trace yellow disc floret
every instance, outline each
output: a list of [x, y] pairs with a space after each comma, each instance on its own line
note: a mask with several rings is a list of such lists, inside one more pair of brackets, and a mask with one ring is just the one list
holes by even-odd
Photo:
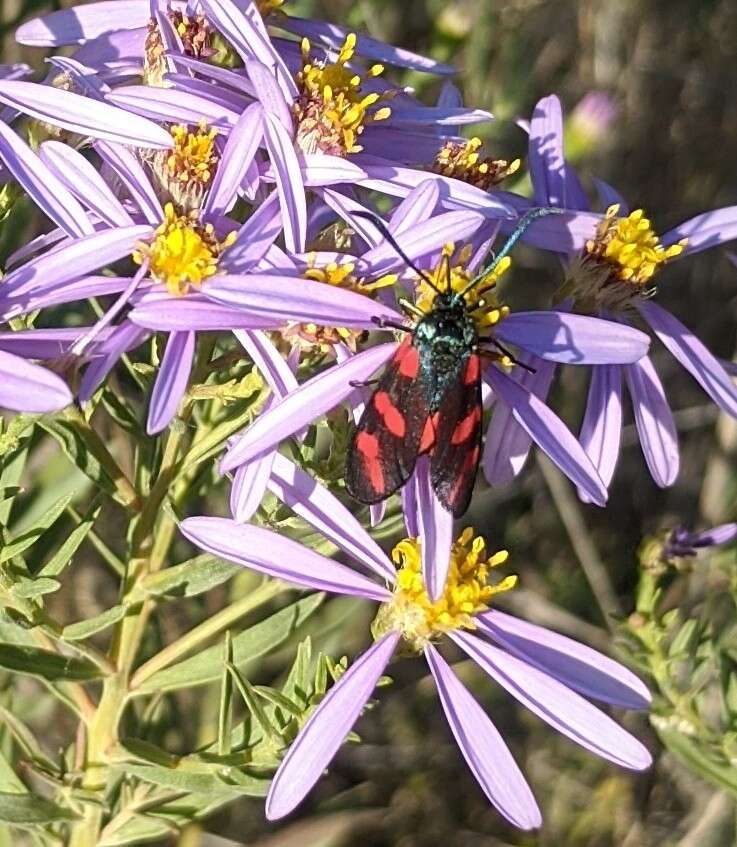
[[[299, 95], [293, 109], [297, 125], [296, 137], [299, 147], [306, 153], [322, 153], [339, 156], [358, 152], [363, 148], [356, 142], [366, 124], [386, 119], [391, 114], [388, 106], [372, 109], [378, 103], [390, 97], [388, 93], [362, 93], [362, 77], [347, 65], [355, 54], [356, 34], [348, 34], [335, 62], [311, 62], [310, 57], [310, 42], [305, 38], [302, 42], [303, 67], [296, 77]], [[366, 77], [378, 77], [385, 70], [381, 64], [375, 64], [368, 69]]]
[[191, 286], [200, 286], [202, 282], [216, 272], [219, 258], [223, 250], [232, 244], [236, 233], [232, 233], [223, 241], [218, 241], [211, 224], [199, 225], [197, 212], [178, 216], [172, 203], [165, 205], [165, 219], [155, 232], [153, 240], [147, 244], [141, 244], [133, 254], [134, 261], [141, 266], [147, 260], [151, 276], [158, 281], [164, 283], [172, 294], [179, 295], [186, 294]]
[[630, 305], [633, 300], [648, 294], [655, 274], [667, 262], [682, 253], [687, 243], [686, 239], [664, 248], [641, 208], [624, 217], [619, 217], [619, 205], [611, 205], [598, 226], [594, 238], [588, 240], [581, 255], [571, 263], [567, 280], [557, 296], [558, 301], [572, 296], [580, 310], [595, 313], [603, 310], [620, 311]]
[[[466, 267], [472, 256], [472, 248], [468, 244], [456, 253], [454, 244], [448, 243], [443, 247], [440, 262], [426, 273], [439, 291], [448, 290], [448, 280], [450, 276], [450, 288], [455, 292], [465, 291], [465, 300], [471, 311], [470, 313], [479, 330], [496, 324], [510, 313], [509, 307], [499, 303], [495, 289], [499, 278], [511, 267], [511, 259], [507, 257], [502, 258], [491, 271], [480, 276], [471, 287], [470, 284], [474, 276]], [[420, 311], [426, 313], [432, 308], [437, 292], [422, 278], [418, 282], [415, 304]]]
[[483, 144], [480, 138], [474, 137], [464, 142], [449, 140], [438, 152], [432, 167], [433, 171], [444, 176], [455, 178], [487, 191], [518, 170], [521, 164], [519, 158], [509, 162], [505, 160], [486, 157], [482, 158], [479, 151]]
[[432, 602], [426, 592], [421, 571], [421, 554], [419, 540], [406, 539], [397, 544], [392, 553], [392, 558], [399, 568], [393, 598], [381, 606], [373, 627], [374, 635], [378, 637], [387, 631], [399, 631], [408, 645], [415, 650], [421, 650], [431, 639], [455, 629], [475, 629], [473, 616], [488, 609], [492, 596], [513, 588], [517, 580], [517, 576], [508, 576], [496, 584], [488, 584], [490, 569], [507, 562], [508, 551], [501, 551], [487, 558], [485, 542], [481, 537], [475, 536], [472, 528], [466, 528], [451, 547], [449, 571], [444, 592], [439, 600]]

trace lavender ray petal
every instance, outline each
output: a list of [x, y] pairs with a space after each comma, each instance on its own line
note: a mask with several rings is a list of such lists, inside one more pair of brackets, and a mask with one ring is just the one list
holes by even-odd
[[[567, 211], [563, 214], [553, 215], [537, 220], [526, 230], [522, 240], [527, 244], [538, 248], [555, 252], [568, 254], [580, 251], [593, 236], [599, 223], [603, 219], [601, 215], [585, 211]], [[505, 234], [509, 234], [514, 227], [510, 224], [503, 222], [500, 230]]]
[[49, 288], [39, 287], [27, 294], [5, 300], [0, 299], [0, 311], [6, 318], [28, 313], [34, 310], [90, 298], [100, 296], [119, 293], [127, 288], [131, 283], [131, 278], [92, 276], [57, 286], [53, 285]]
[[621, 194], [613, 187], [601, 179], [594, 177], [593, 181], [597, 191], [601, 205], [605, 210], [613, 205], [619, 206], [619, 214], [625, 216], [629, 214], [630, 210], [629, 205]]
[[[453, 178], [445, 177], [398, 165], [390, 161], [378, 159], [364, 154], [353, 156], [353, 164], [361, 168], [365, 175], [360, 181], [362, 185], [389, 195], [403, 197], [419, 184], [429, 179], [435, 179], [439, 185], [442, 205], [448, 209], [473, 211], [490, 218], [515, 217], [517, 212], [516, 206], [511, 206], [501, 198], [500, 193], [492, 194], [474, 186]], [[595, 223], [588, 235], [589, 238], [595, 227]]]
[[220, 32], [230, 41], [244, 60], [255, 59], [272, 68], [286, 99], [291, 102], [296, 98], [298, 91], [292, 76], [272, 43], [257, 7], [251, 0], [242, 0], [237, 4], [231, 0], [202, 0], [206, 15]]
[[271, 320], [275, 328], [287, 321], [311, 322], [319, 325], [369, 329], [376, 328], [376, 319], [384, 319], [394, 322], [403, 322], [404, 318], [398, 312], [364, 295], [343, 288], [312, 280], [285, 276], [261, 274], [251, 274], [242, 276], [216, 275], [209, 280], [203, 290], [207, 297], [218, 302], [246, 311], [253, 316]]
[[717, 246], [737, 238], [737, 206], [729, 206], [706, 212], [692, 218], [669, 231], [661, 237], [661, 243], [667, 247], [684, 238], [689, 240], [681, 256], [699, 252], [709, 248]]
[[18, 42], [27, 46], [46, 47], [53, 47], [71, 44], [79, 44], [113, 30], [145, 27], [150, 17], [150, 0], [128, 0], [123, 5], [117, 0], [105, 0], [58, 11], [28, 21], [20, 26], [15, 33]]
[[0, 331], [0, 349], [24, 359], [56, 359], [66, 354], [75, 340], [85, 331], [84, 326], [72, 329], [37, 329], [14, 331]]
[[673, 484], [678, 476], [680, 463], [677, 430], [662, 384], [649, 357], [645, 357], [638, 362], [625, 367], [625, 375], [632, 402], [636, 426], [644, 456], [652, 477], [658, 486], [667, 487]]
[[560, 419], [538, 398], [494, 367], [487, 370], [487, 379], [502, 401], [511, 406], [515, 418], [539, 446], [550, 458], [576, 485], [584, 490], [594, 503], [603, 506], [607, 498], [607, 491], [590, 460], [579, 443]]
[[420, 534], [420, 526], [418, 514], [417, 495], [417, 490], [415, 484], [407, 484], [402, 487], [400, 493], [402, 505], [402, 509], [407, 537], [412, 538], [418, 538]]
[[[492, 485], [501, 485], [508, 484], [518, 475], [525, 463], [532, 444], [532, 439], [528, 432], [515, 419], [512, 407], [504, 403], [497, 403], [494, 408], [484, 444], [482, 463], [485, 478]], [[517, 382], [545, 403], [557, 367], [554, 363], [538, 359], [530, 354], [524, 353], [518, 359], [523, 363], [534, 368], [534, 373], [518, 368]], [[488, 384], [485, 376], [484, 385]]]
[[333, 209], [370, 248], [377, 246], [385, 239], [375, 224], [354, 212], [367, 213], [372, 212], [366, 206], [338, 191], [327, 188], [321, 188], [316, 191], [329, 208]]
[[256, 330], [252, 331], [235, 330], [234, 334], [256, 365], [275, 396], [280, 399], [299, 387], [295, 376], [289, 365], [269, 339], [265, 333]]
[[[385, 62], [389, 64], [414, 70], [442, 75], [453, 75], [457, 70], [449, 65], [441, 63], [408, 50], [396, 47], [374, 39], [361, 33], [357, 38], [356, 52], [362, 57], [372, 61]], [[312, 41], [317, 41], [337, 51], [342, 46], [349, 31], [332, 23], [305, 19], [290, 15], [285, 18], [280, 18], [276, 25], [282, 28], [308, 38]]]
[[61, 242], [69, 239], [70, 237], [61, 227], [56, 227], [49, 232], [39, 235], [22, 245], [9, 256], [5, 263], [6, 270], [11, 269], [31, 257], [47, 250], [53, 248]]
[[264, 528], [238, 523], [232, 519], [215, 517], [194, 517], [185, 519], [178, 527], [186, 538], [204, 550], [239, 565], [302, 587], [335, 593], [368, 598], [382, 602], [392, 596], [389, 592], [365, 576], [294, 541]]
[[737, 388], [733, 383], [730, 376], [717, 359], [698, 338], [670, 313], [652, 301], [643, 301], [637, 305], [639, 311], [664, 345], [683, 366], [695, 378], [710, 397], [725, 411], [732, 416], [737, 417]]
[[[448, 241], [461, 242], [472, 237], [485, 220], [478, 212], [453, 211], [443, 213], [419, 224], [410, 231], [405, 232], [396, 239], [400, 246], [411, 259], [417, 259], [440, 250]], [[404, 262], [391, 245], [384, 240], [380, 245], [364, 254], [363, 260], [366, 265], [370, 266], [374, 274], [386, 273], [399, 267], [404, 267]]]
[[0, 350], [0, 407], [14, 411], [32, 413], [47, 413], [60, 410], [72, 402], [72, 395], [67, 385], [59, 376], [43, 367], [30, 362], [12, 353]]
[[563, 122], [560, 102], [557, 96], [551, 95], [542, 99], [536, 104], [530, 125], [529, 144], [529, 166], [536, 203], [541, 206], [554, 206], [565, 208], [567, 204], [566, 191], [566, 164], [563, 151]]
[[89, 401], [92, 396], [119, 360], [122, 354], [138, 346], [148, 335], [147, 331], [126, 320], [114, 328], [96, 350], [100, 355], [95, 358], [87, 368], [81, 381], [77, 397], [80, 403], [84, 404]]
[[103, 160], [110, 166], [128, 191], [131, 197], [143, 214], [148, 223], [156, 227], [164, 220], [164, 211], [158, 198], [145, 171], [133, 153], [124, 146], [99, 141], [95, 143], [94, 147]]
[[[129, 226], [133, 224], [133, 220], [99, 174], [96, 168], [76, 150], [65, 144], [50, 140], [43, 143], [40, 148], [40, 157], [54, 172], [71, 193], [110, 226]], [[93, 231], [90, 226], [89, 232]]]
[[239, 440], [226, 454], [221, 463], [221, 471], [226, 472], [276, 447], [281, 441], [302, 429], [315, 419], [336, 406], [353, 392], [352, 382], [365, 380], [373, 374], [389, 357], [396, 348], [396, 344], [388, 343], [371, 348], [356, 355], [344, 363], [330, 368], [307, 381], [277, 404], [269, 413], [260, 415]]
[[727, 544], [737, 537], [737, 523], [728, 523], [694, 534], [691, 539], [691, 546], [698, 548], [715, 546]]
[[539, 670], [556, 678], [559, 682], [583, 695], [626, 709], [647, 709], [651, 702], [650, 693], [641, 680], [625, 667], [607, 656], [570, 638], [494, 609], [476, 616], [475, 620], [480, 632], [495, 641], [508, 652]]
[[268, 820], [276, 820], [285, 816], [301, 803], [335, 755], [359, 716], [396, 648], [399, 637], [398, 633], [390, 633], [374, 644], [344, 673], [327, 694], [299, 733], [277, 771], [267, 797], [265, 811]]
[[[617, 366], [606, 366], [593, 368], [586, 408], [579, 439], [583, 448], [597, 470], [604, 484], [608, 487], [613, 477], [619, 454], [622, 422], [622, 398], [621, 369]], [[587, 494], [583, 491], [579, 491], [579, 496], [585, 500]]]
[[[237, 123], [239, 112], [190, 91], [184, 91], [172, 88], [150, 87], [139, 85], [117, 87], [105, 98], [111, 103], [122, 107], [117, 111], [128, 110], [124, 113], [131, 117], [140, 116], [144, 119], [160, 120], [173, 123], [196, 124], [203, 119], [210, 125], [220, 129], [230, 130]], [[124, 138], [121, 143], [126, 143]]]
[[8, 170], [41, 209], [46, 214], [70, 236], [82, 236], [91, 233], [94, 229], [82, 207], [58, 178], [47, 166], [16, 134], [8, 125], [0, 120], [0, 158], [5, 164]]
[[529, 830], [540, 826], [542, 822], [541, 814], [530, 788], [498, 731], [476, 700], [462, 684], [434, 647], [430, 643], [425, 649], [425, 655], [437, 688], [443, 709], [457, 743], [468, 765], [488, 799], [509, 822], [520, 829]]
[[287, 101], [271, 69], [258, 60], [252, 59], [245, 62], [246, 71], [254, 87], [257, 97], [264, 109], [274, 115], [280, 122], [290, 137], [294, 137], [294, 121], [290, 107], [292, 103]]
[[495, 327], [493, 333], [495, 337], [533, 353], [541, 358], [562, 363], [595, 365], [629, 363], [637, 361], [648, 352], [650, 340], [647, 335], [631, 327], [599, 318], [556, 311], [516, 312], [508, 316]]
[[172, 54], [170, 58], [176, 66], [180, 66], [195, 73], [200, 77], [205, 77], [215, 83], [219, 83], [251, 98], [256, 99], [256, 91], [252, 83], [243, 75], [242, 71], [238, 72], [227, 68], [222, 68], [186, 55]]
[[421, 568], [426, 590], [431, 601], [436, 602], [443, 595], [450, 563], [450, 554], [453, 538], [453, 515], [442, 507], [432, 488], [430, 468], [430, 462], [427, 457], [423, 456], [418, 458], [413, 477], [408, 485], [414, 485], [417, 508], [416, 515], [421, 553]]
[[238, 231], [234, 242], [223, 255], [220, 265], [221, 269], [230, 274], [244, 274], [256, 266], [267, 253], [282, 230], [281, 214], [278, 193], [274, 191], [250, 216]]
[[82, 237], [66, 246], [32, 260], [15, 270], [4, 279], [2, 294], [5, 297], [17, 297], [39, 287], [58, 286], [83, 276], [98, 268], [103, 267], [131, 253], [136, 243], [151, 235], [152, 231], [151, 227], [146, 225], [124, 227], [103, 231]]
[[366, 532], [351, 512], [323, 486], [287, 458], [277, 453], [274, 458], [268, 488], [275, 496], [337, 546], [390, 584], [397, 578], [395, 569], [381, 548]]
[[147, 435], [153, 435], [165, 429], [174, 417], [186, 390], [192, 366], [196, 340], [196, 334], [192, 332], [171, 332], [169, 337], [152, 392], [147, 421]]
[[366, 177], [365, 172], [353, 162], [340, 157], [323, 154], [304, 154], [301, 158], [301, 163], [304, 185], [312, 187], [328, 186], [340, 183], [354, 183]]
[[449, 635], [479, 667], [495, 680], [520, 702], [555, 729], [590, 751], [623, 767], [638, 770], [648, 768], [653, 760], [646, 748], [635, 738], [615, 723], [611, 718], [553, 677], [523, 661], [464, 631], [456, 630]]
[[438, 204], [440, 197], [440, 188], [437, 180], [427, 179], [410, 192], [394, 210], [389, 221], [389, 228], [395, 237], [410, 230], [432, 216]]
[[223, 153], [207, 196], [203, 211], [203, 219], [207, 220], [224, 214], [228, 211], [245, 176], [246, 171], [252, 161], [261, 140], [261, 131], [262, 111], [260, 105], [254, 103], [247, 107], [236, 123], [227, 140]]
[[142, 147], [167, 149], [173, 145], [171, 135], [164, 129], [151, 121], [109, 104], [54, 87], [24, 81], [0, 81], [0, 101], [36, 118], [86, 136]]
[[391, 116], [392, 126], [413, 125], [427, 125], [445, 127], [479, 123], [493, 120], [493, 115], [486, 110], [463, 107], [458, 108], [437, 106], [411, 105], [398, 105], [392, 107]]
[[281, 206], [284, 226], [284, 236], [287, 249], [292, 252], [303, 252], [305, 248], [307, 221], [306, 199], [300, 166], [291, 138], [277, 117], [269, 113], [264, 113], [264, 135], [272, 166], [276, 174], [276, 184]]
[[256, 512], [266, 491], [275, 453], [271, 452], [245, 465], [240, 466], [235, 472], [230, 496], [230, 506], [233, 519], [240, 523], [247, 523]]
[[129, 314], [129, 319], [140, 326], [148, 329], [162, 331], [214, 331], [221, 330], [274, 328], [274, 319], [264, 319], [212, 301], [199, 293], [189, 292], [185, 297], [173, 296], [164, 291], [152, 291], [141, 299]]
[[386, 512], [386, 501], [381, 501], [381, 502], [369, 505], [369, 520], [372, 527], [378, 526], [382, 521]]

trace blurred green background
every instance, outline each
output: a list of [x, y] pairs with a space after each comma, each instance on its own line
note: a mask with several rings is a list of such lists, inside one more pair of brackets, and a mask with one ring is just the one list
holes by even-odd
[[[498, 121], [480, 128], [492, 155], [526, 159], [525, 137], [513, 120], [529, 116], [537, 99], [555, 91], [568, 114], [589, 91], [605, 92], [614, 104], [617, 116], [600, 138], [571, 148], [587, 189], [596, 175], [615, 185], [634, 207], [644, 207], [660, 232], [698, 212], [737, 202], [737, 4], [732, 0], [399, 0], [325, 0], [318, 2], [287, 1], [286, 12], [329, 19], [456, 65], [466, 103], [491, 109]], [[167, 842], [185, 847], [245, 844], [261, 847], [325, 847], [347, 845], [487, 847], [513, 845], [616, 847], [725, 847], [734, 843], [735, 797], [696, 776], [660, 744], [645, 717], [628, 715], [624, 722], [655, 751], [654, 769], [636, 777], [598, 760], [561, 739], [466, 666], [463, 675], [507, 739], [543, 807], [545, 826], [539, 834], [520, 834], [506, 826], [485, 801], [455, 748], [430, 685], [417, 664], [404, 665], [374, 711], [359, 724], [363, 744], [344, 748], [325, 779], [293, 819], [278, 827], [265, 825], [259, 801], [238, 804]], [[494, 547], [509, 547], [511, 569], [521, 575], [521, 587], [505, 598], [508, 608], [609, 651], [617, 618], [631, 614], [638, 577], [636, 551], [643, 536], [676, 523], [702, 527], [735, 518], [737, 426], [718, 416], [699, 389], [657, 345], [654, 354], [678, 419], [683, 444], [682, 475], [672, 491], [658, 491], [648, 476], [630, 425], [625, 432], [625, 447], [606, 511], [580, 505], [549, 465], [533, 458], [518, 483], [500, 492], [486, 492], [469, 518]], [[721, 249], [670, 266], [659, 278], [659, 297], [720, 356], [732, 359], [735, 347], [737, 272]], [[729, 554], [676, 577], [670, 588], [672, 603], [701, 614], [709, 595], [731, 584], [735, 558]], [[78, 571], [59, 618], [75, 620], [113, 603], [106, 575], [93, 560]], [[12, 32], [20, 21], [64, 4], [22, 0], [1, 0], [2, 61], [39, 64], [43, 53], [15, 46]], [[333, 601], [314, 630], [323, 648], [351, 655], [366, 645], [351, 635], [358, 619], [349, 601]], [[171, 749], [192, 749], [211, 718], [197, 691], [183, 695], [167, 741]], [[525, 297], [553, 292], [552, 265], [523, 250], [518, 253], [514, 281]], [[572, 424], [580, 419], [586, 379], [569, 368], [555, 389], [558, 408]], [[216, 591], [202, 607], [181, 610], [163, 623], [176, 635], [219, 606]], [[393, 77], [430, 99], [437, 94], [437, 80], [419, 75]], [[44, 740], [50, 750], [63, 741], [64, 723], [48, 728]], [[33, 469], [38, 482], [59, 483], [40, 458]], [[42, 703], [34, 703], [32, 717], [38, 727], [50, 718]], [[223, 509], [217, 494], [209, 505]]]

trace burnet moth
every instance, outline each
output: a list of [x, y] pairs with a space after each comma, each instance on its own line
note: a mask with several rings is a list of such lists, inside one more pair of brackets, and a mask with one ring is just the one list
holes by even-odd
[[487, 287], [474, 292], [474, 302], [466, 302], [466, 295], [493, 272], [533, 221], [546, 215], [560, 213], [561, 209], [537, 208], [525, 214], [496, 257], [460, 291], [453, 291], [449, 264], [446, 289], [440, 289], [427, 273], [418, 268], [405, 254], [380, 218], [368, 213], [354, 213], [370, 219], [406, 263], [436, 294], [427, 313], [402, 300], [402, 307], [416, 320], [412, 326], [376, 322], [406, 334], [386, 367], [354, 431], [347, 456], [346, 485], [351, 496], [364, 504], [376, 504], [401, 488], [412, 475], [418, 456], [429, 455], [432, 488], [442, 506], [458, 518], [468, 508], [481, 455], [482, 439], [481, 357], [515, 359], [492, 336], [480, 336], [472, 314]]

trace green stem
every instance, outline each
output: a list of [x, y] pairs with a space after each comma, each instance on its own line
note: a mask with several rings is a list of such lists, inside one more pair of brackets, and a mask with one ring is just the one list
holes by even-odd
[[[131, 673], [155, 600], [148, 599], [130, 604], [130, 610], [115, 628], [110, 654], [116, 672], [105, 679], [99, 704], [88, 728], [86, 761], [82, 787], [102, 795], [106, 789], [109, 771], [108, 752], [117, 743], [120, 724], [129, 697]], [[185, 425], [170, 428], [158, 476], [142, 507], [131, 538], [131, 555], [123, 587], [123, 604], [134, 594], [145, 577], [163, 566], [176, 529], [170, 514], [161, 508], [177, 475], [179, 456], [187, 430]], [[103, 803], [87, 803], [82, 819], [74, 826], [69, 847], [96, 847], [103, 821]], [[207, 338], [199, 353], [194, 379], [206, 368], [215, 342]], [[191, 413], [191, 404], [186, 403], [181, 415], [185, 422]]]
[[168, 666], [186, 654], [231, 626], [245, 615], [272, 599], [280, 593], [291, 588], [287, 584], [269, 580], [254, 591], [217, 613], [188, 632], [140, 666], [131, 679], [130, 686], [131, 695], [136, 697], [138, 688], [155, 673]]

